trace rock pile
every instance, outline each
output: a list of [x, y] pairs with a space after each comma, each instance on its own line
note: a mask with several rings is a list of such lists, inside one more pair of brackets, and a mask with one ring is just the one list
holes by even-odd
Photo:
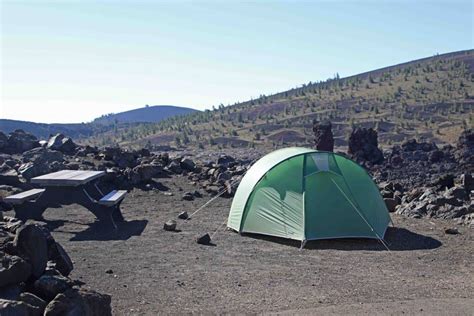
[[[186, 156], [177, 156], [172, 158], [166, 153], [159, 154], [151, 153], [147, 149], [135, 150], [127, 150], [117, 147], [109, 147], [101, 148], [77, 145], [69, 138], [61, 134], [51, 136], [49, 140], [40, 142], [33, 136], [22, 131], [16, 131], [7, 136], [0, 133], [0, 211], [9, 207], [2, 202], [2, 197], [30, 188], [29, 182], [31, 178], [48, 173], [66, 169], [73, 170], [97, 170], [106, 172], [106, 176], [100, 180], [114, 188], [127, 189], [138, 187], [146, 189], [155, 187], [159, 184], [153, 179], [157, 178], [176, 175], [186, 175], [208, 193], [214, 195], [224, 190], [226, 196], [233, 196], [235, 184], [246, 170], [250, 162], [236, 159], [228, 155], [222, 155], [213, 162], [196, 162]], [[189, 200], [201, 196], [197, 190], [198, 195], [192, 193], [184, 198]]]
[[404, 143], [400, 146], [395, 146], [389, 150], [385, 151], [385, 159], [383, 163], [378, 165], [370, 166], [370, 170], [378, 182], [392, 181], [399, 183], [408, 189], [422, 186], [435, 185], [435, 182], [450, 175], [452, 178], [459, 177], [465, 173], [474, 173], [474, 143], [472, 140], [474, 136], [473, 130], [463, 132], [456, 147], [448, 145], [439, 148], [435, 143], [419, 142], [415, 140], [410, 140]]
[[457, 179], [456, 183], [448, 184], [448, 186], [444, 185], [443, 181], [440, 181], [437, 186], [431, 187], [418, 187], [411, 190], [402, 196], [399, 204], [396, 208], [396, 213], [416, 218], [427, 217], [431, 218], [458, 219], [458, 222], [468, 225], [474, 225], [474, 203], [472, 199], [473, 195], [472, 187], [472, 183], [466, 183], [463, 179], [468, 178], [472, 179], [471, 174], [466, 174]]
[[474, 171], [474, 133], [471, 129], [462, 133], [456, 146], [447, 145], [440, 148], [435, 143], [418, 142], [414, 140], [410, 140], [385, 152], [386, 159], [382, 164], [371, 166], [369, 170], [379, 184], [388, 209], [397, 213], [416, 218], [424, 217], [450, 219], [456, 219], [460, 223], [468, 225], [474, 225], [474, 205], [472, 200], [474, 187], [474, 181], [472, 175]]
[[242, 177], [250, 166], [251, 161], [245, 160], [238, 160], [228, 155], [221, 155], [216, 162], [206, 162], [201, 166], [197, 166], [193, 171], [188, 174], [188, 178], [192, 181], [200, 184], [205, 191], [213, 196], [223, 191], [223, 196], [229, 197], [233, 195]]
[[334, 140], [332, 130], [332, 126], [330, 121], [325, 121], [321, 122], [313, 121], [313, 130], [315, 138], [315, 149], [323, 151], [328, 151], [332, 152], [334, 149]]
[[101, 294], [90, 290], [86, 290], [79, 287], [79, 282], [71, 280], [68, 276], [73, 269], [73, 264], [69, 256], [59, 243], [57, 243], [46, 228], [34, 223], [25, 224], [19, 220], [10, 217], [0, 218], [0, 315], [111, 315], [111, 299], [109, 295]]

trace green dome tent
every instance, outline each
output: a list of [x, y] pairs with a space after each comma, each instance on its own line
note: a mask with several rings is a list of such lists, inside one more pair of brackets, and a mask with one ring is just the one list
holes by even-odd
[[228, 220], [227, 226], [240, 233], [256, 233], [302, 241], [302, 247], [307, 240], [357, 237], [382, 239], [390, 221], [389, 213], [376, 185], [364, 169], [353, 161], [335, 153], [318, 151], [306, 148], [292, 147], [275, 151], [259, 159], [248, 171], [243, 178], [234, 196]]

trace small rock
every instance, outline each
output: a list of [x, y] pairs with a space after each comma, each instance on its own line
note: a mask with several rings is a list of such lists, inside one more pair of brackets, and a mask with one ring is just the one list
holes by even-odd
[[207, 232], [206, 234], [197, 238], [196, 241], [198, 244], [207, 245], [209, 245], [211, 241], [211, 238], [209, 234]]
[[395, 212], [395, 209], [398, 204], [399, 204], [395, 198], [384, 198], [384, 201], [389, 212]]
[[176, 230], [177, 222], [173, 220], [171, 220], [167, 221], [164, 225], [164, 230], [169, 231], [174, 231]]
[[190, 192], [186, 192], [182, 197], [183, 200], [190, 201], [194, 200], [194, 194]]
[[445, 231], [446, 234], [455, 235], [460, 234], [460, 233], [457, 228], [446, 228]]
[[182, 211], [184, 212], [181, 212], [178, 216], [179, 219], [183, 219], [184, 220], [188, 219], [188, 217], [189, 217], [187, 212], [186, 211]]

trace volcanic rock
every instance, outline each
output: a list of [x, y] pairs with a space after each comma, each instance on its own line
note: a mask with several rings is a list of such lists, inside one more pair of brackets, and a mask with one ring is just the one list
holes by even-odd
[[10, 300], [0, 299], [0, 315], [9, 316], [32, 316], [41, 315], [40, 311], [36, 312], [34, 312], [34, 307], [21, 301]]
[[353, 156], [357, 160], [363, 160], [371, 162], [373, 164], [377, 164], [383, 162], [384, 157], [382, 151], [378, 147], [378, 139], [377, 132], [371, 128], [370, 129], [362, 128], [357, 128], [352, 131], [349, 140], [349, 148], [348, 153]]
[[209, 234], [207, 232], [206, 234], [197, 238], [196, 241], [198, 244], [207, 245], [209, 245], [211, 241], [211, 238]]
[[29, 150], [40, 146], [39, 142], [35, 136], [24, 131], [19, 129], [9, 134], [7, 146], [6, 144], [3, 149], [4, 152], [12, 154], [18, 153], [22, 153]]
[[189, 171], [194, 171], [195, 167], [196, 169], [196, 164], [191, 159], [187, 158], [183, 158], [180, 163], [180, 167], [184, 170]]
[[151, 180], [153, 178], [161, 174], [163, 170], [164, 169], [160, 166], [152, 164], [142, 164], [140, 165], [135, 167], [130, 171], [129, 169], [128, 174], [128, 176], [132, 184], [137, 184], [147, 182]]
[[187, 217], [189, 217], [187, 212], [185, 211], [184, 211], [182, 212], [178, 215], [179, 220], [180, 219], [184, 219], [185, 220], [189, 218]]
[[65, 291], [72, 287], [72, 281], [64, 276], [56, 275], [48, 275], [44, 274], [39, 279], [34, 282], [34, 290], [36, 294], [44, 300], [49, 301], [53, 299], [56, 295]]
[[64, 153], [68, 153], [70, 154], [74, 152], [77, 146], [76, 145], [72, 140], [71, 138], [66, 137], [62, 134], [58, 133], [50, 138], [47, 143], [46, 148], [53, 150], [57, 150]]
[[398, 201], [394, 198], [384, 198], [384, 201], [386, 205], [389, 212], [395, 212], [397, 204], [398, 205], [399, 205]]
[[14, 169], [4, 163], [4, 164], [0, 166], [0, 183], [15, 186], [20, 184], [20, 181], [18, 177], [18, 172]]
[[164, 230], [169, 231], [174, 231], [176, 230], [177, 222], [173, 220], [171, 220], [167, 221], [164, 225]]
[[20, 257], [16, 256], [11, 256], [4, 253], [0, 251], [0, 288], [1, 288], [7, 285], [16, 284], [26, 281], [30, 277], [31, 273], [31, 265]]
[[93, 291], [82, 289], [70, 289], [56, 296], [47, 306], [44, 313], [45, 316], [75, 315], [94, 316], [105, 316], [112, 315], [111, 310], [111, 298], [109, 295], [101, 294]]
[[446, 228], [445, 231], [446, 235], [447, 234], [455, 235], [460, 234], [457, 228]]
[[45, 301], [33, 294], [28, 292], [24, 292], [20, 294], [19, 301], [21, 301], [33, 307], [35, 307], [33, 308], [39, 312], [38, 316], [39, 315], [43, 315], [43, 313], [47, 305]]
[[183, 200], [190, 201], [194, 200], [194, 196], [195, 197], [193, 193], [189, 192], [186, 192], [182, 197]]
[[334, 149], [334, 140], [332, 130], [332, 126], [330, 121], [325, 121], [321, 122], [313, 121], [313, 131], [315, 138], [314, 140], [315, 144], [315, 149], [323, 151], [328, 151], [332, 152]]
[[4, 133], [0, 131], [0, 152], [4, 152], [6, 146], [7, 147], [8, 145], [8, 138]]
[[48, 260], [47, 245], [46, 237], [41, 229], [38, 225], [34, 224], [28, 224], [21, 227], [17, 230], [16, 235], [14, 240], [14, 244], [21, 256], [26, 256], [31, 264], [32, 268], [32, 273], [34, 277], [40, 277], [43, 273], [46, 267], [46, 264]]
[[474, 179], [470, 173], [466, 173], [461, 175], [461, 181], [462, 185], [467, 192], [469, 192], [472, 190], [474, 190]]

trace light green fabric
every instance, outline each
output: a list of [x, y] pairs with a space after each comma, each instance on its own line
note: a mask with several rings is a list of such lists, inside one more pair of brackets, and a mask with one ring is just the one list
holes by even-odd
[[280, 149], [266, 155], [257, 161], [247, 172], [240, 183], [232, 202], [231, 209], [228, 220], [228, 227], [240, 232], [242, 216], [248, 200], [254, 188], [264, 175], [271, 169], [283, 161], [295, 156], [314, 151], [314, 150], [305, 148], [295, 147]]
[[383, 238], [390, 219], [387, 209], [377, 187], [365, 170], [354, 162], [342, 156], [333, 153], [319, 152], [311, 149], [294, 147], [275, 151], [263, 157], [252, 166], [243, 178], [235, 194], [228, 220], [228, 227], [240, 232], [256, 233], [298, 240], [353, 237]]
[[269, 171], [265, 175], [255, 187], [245, 208], [242, 231], [260, 233], [275, 236], [294, 239], [302, 239], [304, 230], [303, 207], [303, 169], [301, 168], [304, 158], [303, 154], [295, 157], [290, 158]]

